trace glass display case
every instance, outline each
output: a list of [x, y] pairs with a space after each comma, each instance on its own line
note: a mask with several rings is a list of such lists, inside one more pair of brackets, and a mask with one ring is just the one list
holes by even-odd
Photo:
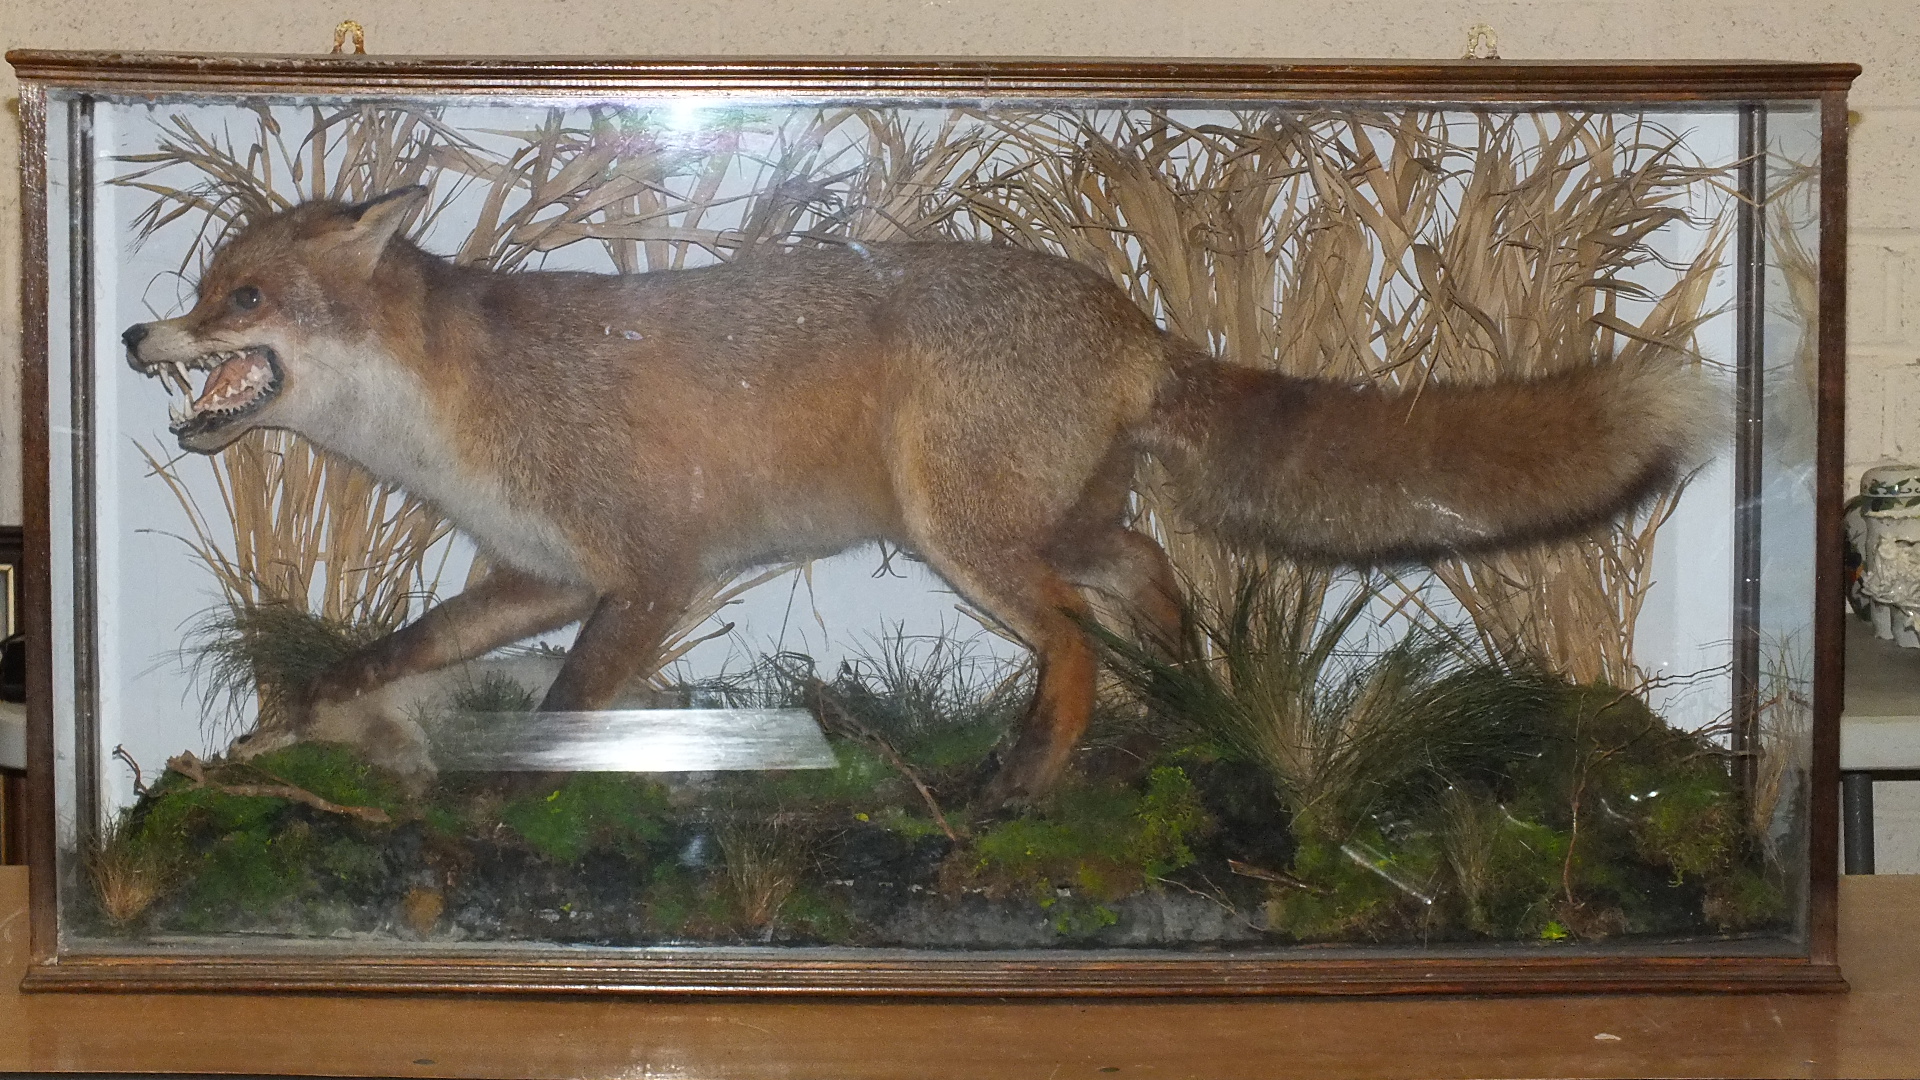
[[1064, 994], [1210, 994], [1833, 988], [1845, 134], [1847, 65], [1044, 61], [623, 61], [15, 53], [25, 125], [29, 700], [35, 858], [32, 987]]

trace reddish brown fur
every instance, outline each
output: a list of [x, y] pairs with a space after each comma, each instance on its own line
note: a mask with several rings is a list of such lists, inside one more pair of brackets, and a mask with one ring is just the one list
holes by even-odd
[[[1681, 387], [1671, 375], [1602, 367], [1534, 384], [1428, 389], [1420, 399], [1301, 381], [1214, 362], [1163, 332], [1094, 271], [1040, 253], [960, 244], [875, 245], [755, 257], [715, 268], [624, 277], [571, 273], [500, 274], [455, 266], [391, 237], [413, 195], [356, 207], [316, 203], [261, 221], [225, 248], [208, 272], [198, 308], [134, 350], [137, 367], [270, 332], [288, 388], [245, 426], [288, 425], [440, 504], [504, 568], [494, 577], [327, 674], [313, 692], [319, 709], [404, 674], [451, 662], [587, 615], [580, 638], [544, 709], [601, 708], [653, 650], [697, 589], [763, 562], [823, 556], [875, 538], [909, 545], [961, 594], [1021, 635], [1040, 663], [1038, 695], [995, 787], [1001, 797], [1041, 793], [1066, 764], [1091, 710], [1095, 657], [1079, 623], [1094, 588], [1163, 629], [1178, 619], [1178, 588], [1162, 551], [1124, 523], [1132, 472], [1142, 453], [1160, 454], [1184, 481], [1198, 522], [1236, 541], [1349, 562], [1428, 555], [1585, 529], [1671, 477], [1689, 450], [1691, 406], [1656, 407], [1646, 387]], [[268, 295], [260, 310], [239, 318], [222, 298], [250, 283]], [[358, 378], [377, 388], [321, 410], [316, 396]]]

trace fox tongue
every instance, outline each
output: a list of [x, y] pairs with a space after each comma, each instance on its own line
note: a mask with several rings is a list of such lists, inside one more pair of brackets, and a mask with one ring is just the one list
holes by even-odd
[[235, 359], [220, 364], [210, 375], [200, 397], [194, 400], [191, 407], [195, 414], [209, 409], [226, 410], [244, 406], [269, 384], [272, 376], [271, 366], [263, 356], [248, 352]]

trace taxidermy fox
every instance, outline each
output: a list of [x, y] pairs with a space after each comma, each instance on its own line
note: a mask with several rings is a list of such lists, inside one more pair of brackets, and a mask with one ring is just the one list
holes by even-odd
[[[580, 620], [585, 622], [542, 711], [600, 709], [644, 663], [701, 588], [761, 563], [827, 556], [874, 539], [902, 544], [1031, 647], [1039, 671], [1036, 697], [988, 792], [994, 799], [1042, 794], [1066, 766], [1089, 717], [1097, 657], [1083, 629], [1091, 590], [1165, 633], [1178, 623], [1179, 589], [1165, 554], [1125, 516], [1136, 463], [1149, 455], [1170, 469], [1194, 525], [1230, 543], [1311, 560], [1357, 564], [1424, 559], [1580, 533], [1627, 509], [1689, 468], [1710, 403], [1699, 379], [1679, 367], [1579, 361], [1540, 381], [1428, 386], [1416, 393], [1293, 378], [1220, 361], [1165, 331], [1094, 270], [1043, 253], [960, 243], [880, 244], [762, 256], [710, 268], [623, 276], [460, 268], [398, 235], [426, 192], [412, 187], [357, 205], [314, 201], [252, 223], [215, 255], [190, 313], [125, 331], [132, 366], [188, 392], [170, 427], [184, 449], [214, 454], [254, 427], [287, 428], [433, 504], [477, 542], [496, 569], [479, 583], [321, 675], [291, 728], [261, 738], [349, 740], [399, 770], [430, 770], [419, 728], [364, 703], [368, 690]], [[196, 394], [185, 370], [211, 372]]]

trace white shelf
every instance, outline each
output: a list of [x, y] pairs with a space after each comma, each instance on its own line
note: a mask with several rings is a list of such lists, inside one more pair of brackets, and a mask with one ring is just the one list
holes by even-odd
[[1920, 769], [1920, 649], [1905, 649], [1875, 637], [1869, 624], [1848, 615], [1846, 622], [1846, 675], [1841, 723], [1840, 767], [1843, 771], [1881, 769]]

